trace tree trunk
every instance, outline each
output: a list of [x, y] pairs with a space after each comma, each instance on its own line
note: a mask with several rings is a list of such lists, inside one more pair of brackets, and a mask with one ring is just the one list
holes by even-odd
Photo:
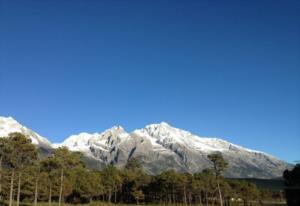
[[52, 204], [52, 186], [50, 182], [49, 191], [48, 204], [48, 206], [51, 206]]
[[17, 199], [17, 206], [21, 205], [20, 204], [20, 199], [21, 185], [21, 174], [22, 176], [21, 172], [19, 172], [18, 179], [18, 184]]
[[200, 205], [202, 205], [202, 196], [200, 191], [199, 200]]
[[189, 191], [188, 199], [189, 201], [189, 205], [193, 204], [192, 203], [192, 195]]
[[112, 193], [110, 189], [109, 191], [108, 202], [111, 203], [111, 198], [112, 194], [110, 193]]
[[13, 192], [14, 178], [14, 172], [15, 172], [13, 168], [12, 171], [11, 177], [10, 190], [10, 195], [9, 202], [9, 206], [12, 206], [13, 202]]
[[223, 202], [222, 195], [219, 183], [218, 179], [217, 181], [217, 184], [219, 196], [220, 202], [220, 206], [223, 206]]
[[185, 206], [187, 206], [187, 202], [186, 191], [186, 187], [185, 184], [183, 190], [184, 188], [184, 202]]
[[172, 186], [172, 194], [173, 204], [177, 205], [176, 204], [175, 195], [174, 189], [174, 186]]
[[37, 206], [38, 192], [38, 177], [36, 177], [35, 188], [34, 202], [34, 206]]
[[60, 187], [59, 198], [59, 202], [58, 206], [61, 206], [62, 199], [63, 185], [64, 175], [64, 171], [65, 170], [61, 169], [61, 179], [60, 177], [61, 182]]
[[205, 195], [206, 206], [208, 206], [208, 197], [207, 192], [206, 190]]
[[114, 202], [116, 205], [117, 201], [117, 190], [115, 188], [114, 195]]

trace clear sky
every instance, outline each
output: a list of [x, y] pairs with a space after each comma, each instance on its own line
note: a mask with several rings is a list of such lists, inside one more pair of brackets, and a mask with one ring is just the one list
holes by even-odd
[[13, 116], [18, 121], [54, 142], [61, 141], [69, 135], [81, 132], [100, 132], [114, 125], [121, 125], [128, 131], [153, 123], [164, 121], [176, 127], [183, 128], [201, 136], [219, 137], [248, 148], [264, 151], [290, 162], [300, 159], [300, 1], [267, 0], [251, 1], [162, 1], [61, 0], [0, 0], [0, 116]]

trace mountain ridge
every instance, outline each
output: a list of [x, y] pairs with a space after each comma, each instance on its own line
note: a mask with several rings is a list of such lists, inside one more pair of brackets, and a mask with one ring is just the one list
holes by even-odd
[[65, 146], [72, 151], [82, 152], [91, 164], [100, 167], [111, 164], [121, 167], [125, 165], [128, 159], [134, 157], [139, 159], [147, 172], [153, 174], [166, 170], [171, 169], [182, 172], [196, 173], [211, 166], [207, 156], [209, 153], [220, 152], [229, 163], [229, 167], [225, 175], [230, 177], [265, 178], [272, 178], [280, 176], [284, 169], [288, 168], [289, 164], [266, 153], [242, 147], [219, 138], [215, 138], [201, 137], [184, 130], [173, 127], [164, 121], [159, 124], [151, 124], [131, 132], [126, 132], [124, 128], [120, 126], [114, 126], [100, 133], [89, 133], [83, 132], [76, 135], [71, 135], [62, 142], [51, 144], [47, 139], [28, 129], [19, 123], [11, 117], [0, 117], [0, 136], [6, 137], [11, 132], [20, 132], [30, 137], [33, 143], [38, 146], [45, 148], [55, 148]]
[[13, 118], [11, 117], [4, 117], [0, 116], [0, 137], [3, 137], [8, 136], [9, 133], [12, 133], [17, 132], [22, 133], [27, 136], [29, 136], [33, 144], [37, 145], [45, 149], [51, 148], [51, 144], [49, 140], [47, 138], [43, 137], [37, 133], [20, 124], [20, 123]]

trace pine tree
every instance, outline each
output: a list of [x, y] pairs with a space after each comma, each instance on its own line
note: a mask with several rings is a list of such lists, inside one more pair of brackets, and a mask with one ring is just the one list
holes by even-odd
[[21, 183], [22, 173], [25, 167], [34, 163], [37, 159], [37, 151], [34, 145], [32, 143], [31, 145], [31, 140], [22, 134], [20, 133], [11, 133], [8, 138], [4, 145], [4, 154], [3, 158], [4, 158], [7, 165], [11, 170], [11, 176], [9, 206], [12, 206], [13, 196], [13, 189], [15, 172], [18, 172], [18, 180], [17, 201], [17, 206], [19, 206], [20, 202], [21, 187]]
[[223, 171], [227, 168], [228, 164], [223, 158], [223, 156], [219, 153], [216, 153], [208, 155], [208, 159], [213, 163], [213, 168], [215, 173], [217, 185], [219, 195], [220, 205], [223, 206], [223, 200], [221, 191], [220, 186], [220, 181], [219, 179]]
[[[60, 147], [62, 148], [55, 149], [51, 158], [54, 158], [54, 163], [57, 164], [60, 171], [60, 175], [59, 180], [60, 180], [59, 195], [59, 200], [58, 205], [61, 206], [64, 196], [72, 193], [72, 181], [64, 178], [64, 177], [73, 173], [71, 172], [77, 168], [81, 168], [85, 166], [82, 160], [82, 155], [81, 153], [73, 152], [69, 151], [66, 147]], [[63, 193], [64, 185], [66, 191], [67, 192]]]
[[40, 164], [42, 174], [45, 174], [46, 178], [47, 176], [48, 184], [48, 205], [51, 206], [52, 204], [52, 200], [53, 188], [54, 184], [55, 186], [57, 173], [60, 167], [59, 163], [56, 161], [53, 155], [50, 156], [42, 160]]
[[3, 188], [2, 184], [3, 180], [3, 166], [2, 168], [3, 163], [3, 159], [5, 155], [5, 144], [7, 143], [7, 139], [2, 137], [0, 137], [0, 201], [4, 200], [3, 199], [3, 194], [2, 190]]

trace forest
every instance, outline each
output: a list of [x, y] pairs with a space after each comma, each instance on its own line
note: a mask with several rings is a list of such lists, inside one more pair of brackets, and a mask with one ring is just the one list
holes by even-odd
[[169, 205], [173, 204], [190, 205], [220, 205], [222, 206], [244, 204], [242, 205], [251, 205], [269, 200], [282, 200], [282, 193], [260, 189], [255, 184], [242, 180], [228, 179], [223, 177], [223, 173], [226, 169], [228, 164], [219, 153], [211, 154], [208, 157], [211, 162], [211, 167], [204, 170], [200, 173], [193, 174], [185, 173], [179, 173], [173, 170], [165, 171], [156, 175], [148, 175], [143, 169], [138, 160], [133, 158], [129, 159], [124, 168], [117, 168], [110, 164], [102, 170], [94, 170], [87, 167], [83, 161], [80, 153], [70, 151], [65, 147], [55, 149], [45, 156], [36, 146], [35, 147], [27, 137], [19, 133], [12, 133], [6, 138], [0, 138], [0, 205], [16, 206], [27, 205], [37, 206], [41, 203], [48, 206], [70, 204], [83, 204], [93, 202], [101, 202], [107, 204], [152, 204]]

